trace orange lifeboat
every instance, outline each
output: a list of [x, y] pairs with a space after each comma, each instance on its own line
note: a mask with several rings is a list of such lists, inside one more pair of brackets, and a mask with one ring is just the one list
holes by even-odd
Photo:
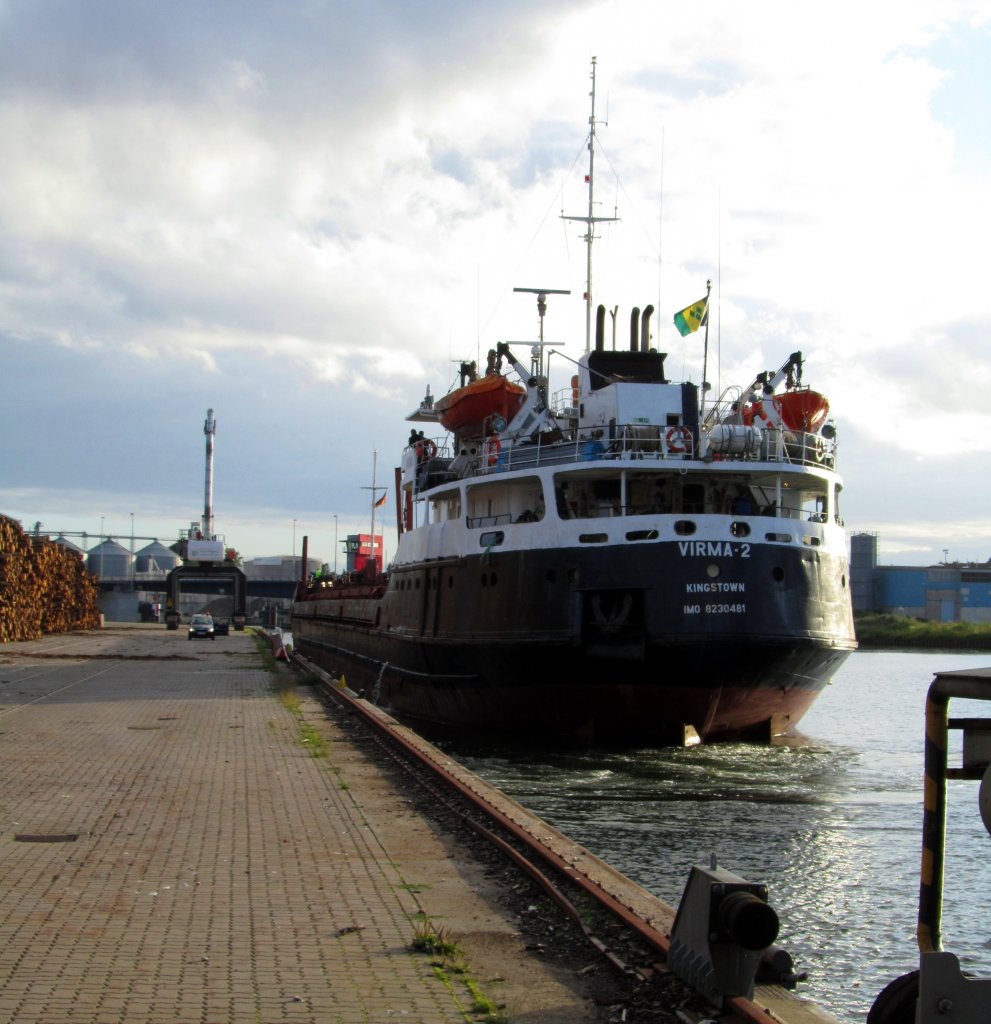
[[440, 422], [445, 429], [470, 437], [492, 432], [490, 418], [499, 415], [508, 423], [522, 407], [526, 397], [526, 390], [496, 372], [479, 378], [449, 393], [436, 401], [435, 406], [440, 415]]
[[811, 433], [817, 432], [825, 420], [829, 410], [829, 402], [823, 394], [807, 389], [797, 389], [775, 396], [772, 401], [778, 410], [784, 427], [790, 430]]

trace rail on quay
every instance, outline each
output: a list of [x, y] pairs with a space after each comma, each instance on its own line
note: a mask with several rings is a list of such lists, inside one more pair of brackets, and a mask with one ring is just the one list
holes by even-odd
[[[350, 709], [402, 761], [412, 762], [417, 768], [426, 770], [435, 786], [471, 806], [472, 817], [462, 815], [462, 821], [496, 846], [530, 877], [577, 923], [592, 946], [619, 971], [633, 970], [587, 927], [580, 914], [558, 883], [563, 880], [575, 888], [661, 957], [650, 969], [665, 971], [677, 910], [492, 786], [387, 713], [344, 686], [338, 680], [297, 652], [290, 659], [317, 680], [323, 693]], [[739, 996], [726, 997], [720, 1019], [723, 1024], [837, 1024], [836, 1018], [811, 1001], [781, 984], [757, 983], [752, 1000]]]

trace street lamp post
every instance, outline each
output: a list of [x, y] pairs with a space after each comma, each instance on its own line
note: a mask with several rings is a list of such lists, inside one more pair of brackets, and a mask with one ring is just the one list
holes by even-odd
[[292, 563], [292, 573], [294, 582], [298, 577], [296, 563], [296, 528], [297, 520], [293, 518], [293, 540]]
[[338, 540], [338, 515], [334, 514], [333, 516], [335, 528], [334, 545], [334, 575], [336, 578], [337, 572], [337, 562]]
[[100, 538], [100, 558], [99, 562], [100, 568], [100, 577], [102, 581], [104, 575], [103, 568], [104, 544], [104, 524], [105, 516], [101, 515]]

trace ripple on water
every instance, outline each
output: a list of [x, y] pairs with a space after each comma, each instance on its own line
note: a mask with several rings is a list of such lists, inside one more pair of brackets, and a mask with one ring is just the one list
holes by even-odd
[[[782, 745], [760, 747], [741, 744], [665, 749], [552, 751], [500, 746], [463, 748], [445, 744], [462, 762], [661, 898], [677, 904], [692, 865], [715, 855], [723, 866], [753, 880], [766, 881], [783, 927], [779, 940], [811, 978], [798, 992], [822, 1004], [846, 1024], [860, 1024], [877, 993], [888, 981], [917, 965], [915, 935], [921, 843], [923, 708], [934, 672], [985, 666], [988, 656], [854, 653], [802, 723], [803, 734]], [[976, 786], [954, 782], [950, 792], [943, 928], [944, 946], [957, 954], [966, 968], [986, 976], [991, 960], [991, 924], [984, 910], [990, 883], [988, 837], [976, 812]], [[985, 702], [959, 701], [954, 714], [989, 715]]]

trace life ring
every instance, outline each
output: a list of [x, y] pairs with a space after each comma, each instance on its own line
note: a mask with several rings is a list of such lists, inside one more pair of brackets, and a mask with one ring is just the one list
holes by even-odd
[[437, 449], [435, 442], [430, 439], [422, 439], [416, 443], [417, 461], [420, 462], [428, 461], [436, 457]]
[[496, 435], [492, 435], [486, 439], [485, 446], [484, 455], [487, 465], [494, 466], [497, 464], [499, 455], [501, 451], [501, 439]]
[[666, 443], [668, 451], [674, 453], [683, 453], [691, 446], [692, 436], [690, 429], [683, 426], [676, 426], [669, 429], [666, 434]]

